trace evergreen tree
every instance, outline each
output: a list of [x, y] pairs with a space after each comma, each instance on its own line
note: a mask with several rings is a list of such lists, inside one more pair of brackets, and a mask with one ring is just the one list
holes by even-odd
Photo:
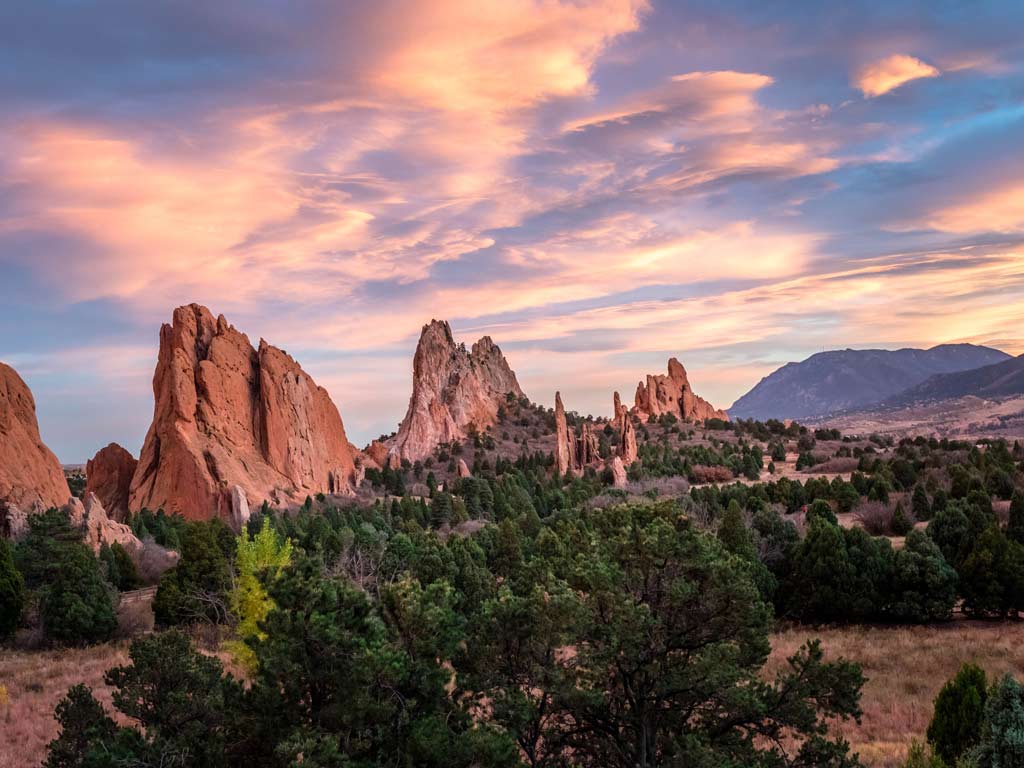
[[1024, 547], [1006, 536], [997, 525], [992, 525], [981, 534], [958, 570], [960, 578], [960, 590], [964, 600], [963, 610], [968, 613], [997, 615], [1003, 617], [1011, 613], [1015, 614], [1024, 607]]
[[944, 559], [937, 545], [923, 531], [915, 530], [908, 534], [903, 548], [895, 552], [889, 600], [889, 611], [893, 618], [902, 621], [921, 623], [931, 621], [942, 621], [950, 619], [957, 596], [957, 573]]
[[1024, 493], [1018, 491], [1012, 496], [1009, 512], [1009, 518], [1006, 532], [1010, 539], [1020, 544], [1024, 544]]
[[903, 507], [902, 502], [897, 502], [890, 524], [891, 532], [896, 536], [906, 536], [913, 528], [913, 523], [907, 516]]
[[751, 534], [745, 523], [743, 512], [737, 500], [731, 500], [721, 521], [717, 535], [726, 550], [748, 561], [753, 561], [757, 559], [757, 555]]
[[88, 546], [78, 543], [65, 546], [59, 550], [59, 559], [53, 579], [43, 590], [40, 602], [40, 613], [47, 636], [59, 643], [70, 645], [79, 645], [99, 642], [109, 639], [117, 628], [115, 605], [115, 595], [105, 580], [99, 563]]
[[911, 507], [914, 518], [919, 521], [926, 521], [930, 519], [932, 512], [928, 497], [923, 485], [919, 484], [915, 487], [912, 496]]
[[217, 521], [189, 523], [182, 533], [181, 557], [177, 565], [163, 575], [153, 603], [153, 609], [157, 624], [165, 626], [202, 621], [225, 623], [228, 619], [227, 593], [230, 585], [230, 571], [225, 551], [233, 551], [235, 543], [227, 544], [221, 541], [221, 530], [227, 528]]
[[0, 641], [9, 637], [16, 631], [25, 603], [25, 593], [24, 580], [15, 565], [11, 546], [6, 539], [0, 538]]
[[973, 664], [964, 664], [955, 677], [944, 685], [935, 700], [933, 718], [927, 730], [927, 738], [935, 754], [948, 766], [955, 766], [958, 759], [978, 742], [981, 736], [987, 692], [987, 680], [984, 670]]
[[1010, 675], [1006, 675], [989, 691], [984, 710], [984, 719], [978, 745], [970, 752], [970, 757], [975, 765], [987, 768], [1019, 768], [1024, 765], [1024, 687]]

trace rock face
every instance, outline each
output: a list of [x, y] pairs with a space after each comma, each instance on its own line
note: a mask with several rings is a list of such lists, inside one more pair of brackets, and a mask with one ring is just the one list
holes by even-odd
[[94, 457], [86, 463], [86, 475], [87, 481], [84, 497], [94, 494], [112, 519], [123, 521], [128, 513], [131, 482], [137, 465], [137, 460], [125, 449], [116, 443], [112, 443], [98, 451]]
[[646, 382], [641, 381], [637, 387], [633, 412], [642, 418], [655, 417], [668, 413], [687, 421], [702, 421], [709, 418], [728, 419], [728, 414], [724, 411], [716, 409], [709, 403], [695, 394], [690, 386], [685, 369], [674, 356], [668, 363], [668, 375], [647, 375]]
[[620, 437], [619, 457], [623, 466], [628, 466], [638, 459], [638, 445], [636, 431], [632, 418], [627, 407], [621, 403], [619, 394], [616, 390], [613, 397], [613, 408], [614, 412], [613, 425], [618, 432]]
[[622, 460], [619, 456], [616, 456], [607, 464], [612, 474], [614, 487], [619, 488], [625, 487], [628, 479], [626, 470]]
[[564, 475], [571, 469], [576, 469], [573, 465], [573, 459], [575, 452], [570, 444], [570, 437], [564, 407], [560, 396], [560, 392], [556, 392], [555, 401], [556, 434], [555, 461], [559, 475]]
[[65, 507], [73, 525], [82, 527], [84, 531], [84, 541], [97, 553], [103, 544], [121, 544], [132, 557], [137, 560], [143, 549], [143, 544], [134, 534], [129, 526], [111, 519], [99, 498], [94, 493], [85, 493], [84, 502], [76, 498], [70, 498]]
[[523, 394], [513, 372], [499, 349], [489, 337], [482, 337], [468, 352], [464, 344], [455, 344], [448, 322], [432, 320], [422, 331], [413, 362], [413, 388], [407, 412], [395, 437], [388, 441], [389, 450], [403, 459], [414, 461], [428, 457], [439, 443], [465, 439], [471, 425], [481, 431], [496, 422], [499, 408], [510, 393], [520, 398]]
[[556, 432], [555, 461], [559, 473], [563, 475], [569, 472], [575, 474], [581, 472], [584, 467], [600, 461], [599, 446], [599, 439], [592, 424], [588, 422], [582, 425], [578, 434], [568, 426], [564, 408], [559, 392], [556, 392], [555, 407]]
[[12, 536], [23, 527], [25, 518], [30, 511], [62, 506], [71, 494], [61, 466], [57, 458], [42, 442], [39, 432], [34, 400], [28, 387], [13, 368], [0, 362], [0, 527]]
[[339, 414], [326, 391], [314, 382], [289, 355], [261, 340], [258, 350], [222, 316], [216, 318], [204, 307], [194, 304], [175, 309], [172, 323], [161, 328], [159, 357], [154, 377], [155, 413], [130, 486], [129, 507], [133, 512], [145, 508], [177, 512], [190, 519], [220, 518], [237, 521], [248, 505], [300, 503], [309, 493], [350, 493], [355, 471], [352, 452]]

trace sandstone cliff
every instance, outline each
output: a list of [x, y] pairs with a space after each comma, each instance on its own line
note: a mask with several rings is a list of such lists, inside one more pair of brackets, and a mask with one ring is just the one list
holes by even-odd
[[496, 422], [499, 407], [505, 402], [509, 392], [520, 398], [523, 394], [513, 372], [499, 349], [488, 336], [482, 337], [468, 352], [464, 344], [455, 344], [448, 322], [434, 320], [423, 328], [413, 361], [413, 388], [407, 412], [395, 437], [388, 441], [388, 448], [393, 456], [414, 461], [428, 457], [439, 443], [465, 439], [471, 425], [481, 431]]
[[0, 362], [0, 527], [10, 536], [23, 525], [25, 516], [32, 509], [39, 510], [63, 505], [71, 495], [61, 466], [57, 458], [42, 442], [39, 432], [33, 396], [25, 383], [11, 367]]
[[709, 403], [694, 393], [688, 379], [685, 369], [674, 356], [668, 363], [668, 375], [647, 375], [646, 382], [640, 381], [636, 391], [633, 413], [643, 418], [670, 413], [681, 419], [688, 421], [701, 421], [711, 418], [729, 419], [725, 411], [716, 409]]
[[130, 488], [137, 462], [131, 453], [116, 443], [112, 443], [98, 451], [92, 459], [87, 462], [86, 469], [87, 484], [83, 497], [88, 498], [90, 494], [94, 494], [108, 515], [114, 520], [123, 521], [128, 513]]
[[132, 511], [161, 508], [197, 520], [217, 516], [237, 523], [247, 515], [249, 505], [300, 503], [309, 493], [350, 493], [355, 467], [340, 415], [326, 391], [314, 382], [289, 355], [261, 340], [258, 350], [222, 316], [216, 318], [204, 307], [194, 304], [175, 309], [172, 323], [161, 328], [159, 355], [153, 383], [155, 400], [154, 415], [130, 487], [129, 506]]

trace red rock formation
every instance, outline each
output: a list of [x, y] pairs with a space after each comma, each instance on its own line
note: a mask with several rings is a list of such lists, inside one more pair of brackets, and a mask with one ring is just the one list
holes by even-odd
[[471, 472], [469, 468], [464, 459], [460, 458], [457, 464], [457, 473], [460, 478], [467, 478], [472, 476]]
[[613, 397], [613, 427], [618, 431], [620, 439], [619, 456], [624, 466], [628, 466], [638, 459], [638, 447], [636, 431], [632, 418], [627, 407], [621, 403], [619, 393], [615, 391]]
[[[63, 505], [71, 495], [63, 470], [57, 458], [42, 441], [39, 432], [33, 396], [25, 383], [13, 368], [0, 362], [0, 519], [0, 526], [15, 528], [30, 508], [44, 509]], [[9, 526], [3, 522], [10, 516]]]
[[556, 436], [555, 455], [555, 462], [559, 475], [564, 476], [570, 469], [574, 470], [575, 446], [570, 443], [570, 437], [564, 407], [560, 396], [560, 392], [556, 392], [555, 403]]
[[377, 440], [373, 440], [363, 452], [369, 460], [372, 461], [376, 469], [383, 469], [387, 461], [388, 453], [387, 446]]
[[568, 425], [563, 404], [560, 396], [560, 392], [556, 392], [555, 409], [556, 431], [555, 461], [559, 474], [564, 475], [568, 472], [577, 474], [586, 466], [600, 461], [599, 448], [599, 439], [592, 424], [588, 422], [583, 424], [578, 435]]
[[86, 475], [87, 481], [84, 498], [94, 493], [108, 515], [115, 520], [124, 521], [129, 509], [129, 497], [131, 482], [136, 468], [137, 462], [131, 453], [116, 443], [112, 443], [98, 451], [94, 457], [86, 463]]
[[647, 375], [646, 383], [640, 382], [637, 387], [633, 412], [642, 418], [670, 413], [681, 419], [688, 421], [701, 421], [711, 418], [729, 419], [725, 411], [716, 409], [709, 403], [695, 394], [690, 386], [686, 372], [681, 363], [674, 357], [668, 361], [668, 375]]
[[154, 420], [147, 435], [131, 485], [129, 503], [130, 510], [163, 508], [191, 519], [222, 518], [238, 522], [249, 505], [300, 503], [309, 493], [350, 493], [355, 469], [352, 454], [339, 413], [329, 397], [286, 353], [261, 341], [258, 350], [222, 316], [215, 319], [208, 309], [195, 304], [175, 309], [172, 323], [161, 328], [159, 357], [154, 378]]
[[403, 459], [414, 461], [428, 457], [439, 443], [464, 440], [471, 425], [481, 431], [496, 422], [499, 408], [511, 392], [517, 397], [524, 395], [515, 376], [499, 349], [488, 336], [483, 337], [467, 351], [464, 344], [455, 344], [448, 322], [434, 320], [423, 328], [413, 361], [413, 388], [407, 412], [395, 437], [388, 441], [389, 449]]
[[612, 474], [613, 482], [613, 486], [617, 488], [621, 488], [625, 486], [628, 480], [627, 473], [622, 460], [619, 456], [615, 456], [607, 465]]

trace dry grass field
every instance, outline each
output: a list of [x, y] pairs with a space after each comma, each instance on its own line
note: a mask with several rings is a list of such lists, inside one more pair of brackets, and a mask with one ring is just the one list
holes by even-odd
[[840, 729], [866, 765], [884, 767], [900, 765], [912, 737], [922, 741], [932, 714], [932, 702], [944, 682], [954, 675], [963, 661], [975, 661], [992, 676], [1008, 673], [1024, 678], [1024, 622], [993, 623], [957, 620], [948, 624], [923, 627], [860, 627], [814, 629], [806, 627], [787, 629], [774, 636], [771, 666], [781, 665], [808, 638], [820, 638], [829, 659], [840, 656], [860, 662], [868, 680], [863, 690], [861, 724], [847, 723]]
[[0, 688], [6, 689], [6, 696], [0, 690], [0, 765], [4, 768], [27, 768], [40, 765], [44, 757], [46, 744], [57, 735], [57, 725], [53, 717], [53, 709], [70, 687], [81, 682], [92, 688], [96, 696], [107, 708], [111, 709], [111, 692], [102, 682], [106, 669], [128, 662], [128, 641], [123, 641], [84, 649], [67, 649], [47, 651], [32, 651], [0, 650]]
[[[821, 638], [828, 657], [842, 656], [860, 662], [868, 679], [862, 698], [863, 717], [860, 724], [848, 723], [840, 727], [867, 766], [898, 766], [912, 737], [922, 739], [932, 712], [932, 702], [942, 684], [968, 659], [978, 662], [992, 675], [1009, 672], [1024, 678], [1024, 623], [995, 623], [956, 621], [946, 625], [923, 627], [790, 628], [775, 634], [769, 669], [775, 669], [808, 638]], [[53, 708], [70, 686], [81, 681], [92, 687], [99, 700], [110, 707], [110, 692], [102, 682], [104, 670], [127, 661], [127, 640], [91, 648], [54, 651], [0, 650], [0, 684], [8, 693], [0, 695], [0, 767], [38, 766], [44, 757], [46, 743], [56, 735], [56, 724], [52, 717]]]

